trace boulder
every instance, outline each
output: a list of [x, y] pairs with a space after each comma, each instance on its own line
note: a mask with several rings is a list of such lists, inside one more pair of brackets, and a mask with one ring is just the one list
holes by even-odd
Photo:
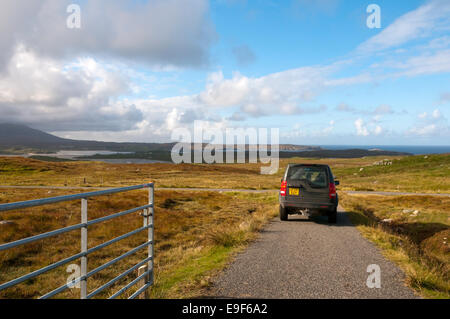
[[16, 224], [15, 222], [7, 220], [3, 220], [5, 221], [0, 221], [0, 226], [5, 225], [11, 225]]

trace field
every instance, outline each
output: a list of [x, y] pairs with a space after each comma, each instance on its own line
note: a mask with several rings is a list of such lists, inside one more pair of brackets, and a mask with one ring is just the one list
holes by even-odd
[[[288, 163], [328, 163], [341, 183], [339, 190], [343, 206], [348, 210], [353, 222], [363, 234], [382, 248], [387, 257], [397, 262], [407, 273], [409, 285], [428, 297], [449, 298], [448, 246], [442, 245], [448, 238], [450, 213], [448, 208], [449, 198], [426, 196], [421, 197], [401, 196], [396, 197], [352, 196], [344, 194], [348, 190], [368, 190], [431, 193], [450, 193], [450, 155], [348, 159], [282, 159], [278, 173], [272, 176], [260, 174], [260, 164], [107, 164], [99, 162], [56, 162], [32, 159], [0, 157], [0, 185], [27, 186], [111, 187], [140, 184], [153, 180], [156, 184], [155, 247], [156, 283], [150, 292], [154, 298], [180, 298], [201, 296], [208, 285], [211, 277], [218, 273], [233, 257], [258, 235], [258, 231], [277, 215], [277, 193], [257, 193], [170, 191], [163, 188], [278, 189], [283, 172]], [[79, 230], [71, 233], [0, 253], [0, 282], [4, 282], [79, 252]], [[0, 225], [0, 244], [81, 222], [79, 201], [0, 214], [0, 221], [9, 221]], [[68, 275], [64, 266], [39, 277], [0, 293], [0, 298], [35, 298], [65, 283]], [[126, 194], [96, 198], [89, 202], [89, 219], [96, 218], [145, 204], [147, 199], [143, 191], [136, 191]], [[142, 218], [136, 214], [92, 227], [89, 232], [89, 248], [142, 226]], [[89, 257], [89, 269], [95, 268], [145, 241], [145, 234], [139, 234], [103, 250]], [[0, 189], [0, 203], [77, 193], [77, 190], [13, 189]], [[111, 269], [103, 271], [88, 280], [90, 291], [111, 279], [144, 258], [144, 251]], [[64, 298], [77, 298], [80, 291], [75, 289], [58, 296]], [[99, 298], [109, 297], [120, 286], [114, 286]], [[134, 279], [137, 274], [131, 274], [121, 285]], [[390, 223], [382, 223], [382, 219], [390, 219]], [[415, 216], [411, 216], [416, 210], [421, 211]]]
[[[368, 190], [395, 191], [427, 193], [450, 193], [450, 155], [432, 155], [426, 157], [422, 156], [406, 157], [390, 157], [386, 158], [372, 157], [357, 159], [304, 159], [296, 158], [280, 160], [280, 169], [276, 175], [260, 175], [261, 164], [182, 164], [178, 165], [168, 164], [109, 164], [98, 162], [49, 162], [20, 158], [0, 158], [0, 185], [64, 186], [109, 187], [138, 184], [151, 180], [156, 182], [157, 187], [184, 188], [196, 187], [203, 188], [260, 189], [278, 189], [284, 170], [288, 163], [325, 163], [331, 166], [335, 175], [341, 182], [340, 190]], [[384, 161], [393, 164], [388, 166], [374, 164]]]

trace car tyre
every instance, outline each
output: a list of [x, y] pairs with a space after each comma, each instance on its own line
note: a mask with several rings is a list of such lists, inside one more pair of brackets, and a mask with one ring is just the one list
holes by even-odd
[[286, 208], [285, 208], [280, 205], [279, 214], [280, 212], [280, 220], [283, 221], [287, 221], [288, 219], [288, 214]]
[[328, 216], [328, 223], [331, 224], [336, 224], [337, 222], [337, 208], [335, 208]]

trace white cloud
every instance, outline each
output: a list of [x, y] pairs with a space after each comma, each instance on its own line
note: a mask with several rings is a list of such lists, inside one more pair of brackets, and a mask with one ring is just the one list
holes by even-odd
[[335, 121], [331, 120], [326, 128], [322, 126], [319, 128], [307, 129], [304, 125], [297, 123], [291, 128], [287, 131], [281, 133], [281, 137], [288, 139], [307, 138], [321, 138], [330, 136], [334, 130], [335, 126]]
[[446, 0], [433, 0], [426, 3], [415, 10], [407, 13], [396, 20], [377, 35], [371, 38], [359, 46], [358, 51], [364, 53], [383, 50], [399, 46], [412, 40], [428, 36], [434, 31], [447, 27], [450, 23], [450, 2]]
[[450, 36], [443, 36], [431, 40], [428, 44], [423, 47], [424, 50], [435, 49], [444, 49], [450, 47]]
[[376, 135], [381, 135], [383, 132], [383, 128], [381, 126], [377, 125], [375, 128], [374, 133]]
[[412, 127], [406, 131], [406, 136], [429, 137], [442, 137], [446, 136], [450, 137], [450, 127], [448, 121], [439, 109], [435, 109], [431, 114], [425, 112], [418, 115], [418, 121], [415, 126]]
[[428, 114], [428, 112], [424, 112], [419, 114], [418, 117], [419, 119], [431, 121], [438, 121], [444, 119], [445, 119], [443, 115], [439, 109], [435, 109], [431, 114]]
[[242, 112], [234, 112], [228, 119], [228, 120], [233, 121], [238, 121], [236, 122], [245, 121], [246, 119], [246, 118]]
[[380, 136], [384, 134], [386, 132], [385, 131], [381, 125], [376, 124], [376, 121], [370, 121], [370, 122], [366, 124], [363, 119], [359, 118], [354, 123], [354, 125], [356, 129], [356, 135], [366, 137], [372, 135]]
[[214, 107], [224, 107], [239, 106], [242, 112], [254, 116], [260, 116], [274, 114], [290, 115], [294, 114], [311, 113], [323, 111], [324, 107], [314, 108], [306, 108], [301, 106], [302, 103], [310, 101], [321, 91], [325, 88], [325, 77], [330, 74], [332, 67], [305, 67], [272, 74], [257, 78], [250, 78], [236, 72], [231, 79], [224, 79], [222, 72], [217, 72], [210, 75], [208, 81], [205, 91], [198, 95], [198, 103]]
[[429, 115], [427, 114], [429, 113], [425, 112], [420, 114], [419, 113], [418, 118], [423, 119], [427, 117]]
[[105, 64], [101, 64], [90, 58], [80, 59], [71, 65], [67, 65], [49, 58], [42, 58], [22, 47], [18, 47], [5, 72], [0, 75], [0, 118], [5, 122], [20, 122], [52, 130], [121, 130], [131, 128], [138, 122], [142, 120], [142, 114], [133, 103], [120, 102], [115, 98], [129, 91], [127, 75], [121, 73], [113, 67]]
[[[421, 53], [389, 64], [389, 72], [370, 69], [359, 75], [339, 77], [338, 72], [346, 67], [355, 65], [353, 60], [342, 60], [329, 65], [308, 66], [252, 78], [236, 71], [231, 78], [225, 78], [221, 71], [209, 74], [205, 89], [197, 94], [164, 98], [135, 99], [132, 93], [143, 92], [141, 81], [133, 82], [131, 73], [138, 73], [134, 60], [163, 68], [205, 65], [208, 59], [208, 49], [215, 36], [208, 15], [208, 3], [202, 0], [186, 2], [156, 0], [147, 5], [137, 1], [135, 5], [114, 1], [100, 0], [89, 2], [81, 9], [87, 23], [77, 36], [67, 36], [68, 29], [55, 27], [59, 23], [65, 23], [65, 16], [56, 14], [69, 1], [63, 0], [46, 0], [39, 2], [26, 2], [7, 0], [0, 15], [0, 30], [4, 36], [0, 39], [0, 61], [5, 62], [5, 69], [0, 74], [0, 115], [3, 120], [38, 124], [44, 128], [59, 132], [66, 131], [73, 137], [87, 136], [74, 131], [90, 131], [93, 137], [149, 141], [153, 137], [164, 138], [170, 135], [170, 130], [176, 127], [186, 127], [196, 120], [206, 120], [219, 125], [232, 121], [242, 121], [250, 117], [277, 115], [289, 116], [325, 112], [326, 106], [314, 106], [316, 97], [327, 90], [342, 86], [350, 86], [395, 77], [450, 72], [450, 50], [444, 50], [447, 40], [443, 37], [430, 42], [428, 48], [441, 51]], [[366, 51], [393, 48], [419, 37], [425, 37], [449, 21], [450, 4], [439, 1], [432, 1], [400, 18], [390, 26], [359, 48]], [[392, 106], [383, 105], [365, 110], [340, 103], [336, 110], [358, 114], [359, 119], [354, 122], [357, 136], [382, 135], [384, 130], [379, 123], [383, 116], [394, 113]], [[446, 125], [426, 122], [416, 127], [416, 132], [437, 132]], [[332, 121], [317, 132], [309, 132], [309, 135], [330, 134], [336, 124]], [[441, 113], [424, 114], [423, 120], [443, 121]], [[218, 114], [223, 108], [236, 111], [223, 120]], [[124, 59], [135, 69], [125, 69], [116, 65]], [[306, 133], [298, 127], [298, 136]], [[437, 4], [443, 4], [443, 9], [437, 10]], [[100, 25], [91, 21], [104, 21]], [[36, 36], [36, 32], [47, 36]], [[30, 21], [26, 25], [20, 21]], [[2, 14], [8, 17], [1, 20]]]
[[415, 127], [411, 128], [408, 132], [408, 134], [412, 135], [421, 136], [433, 136], [439, 133], [439, 132], [438, 128], [436, 124], [432, 124], [423, 126], [419, 127]]
[[[450, 72], [450, 38], [448, 34], [450, 27], [450, 2], [446, 0], [431, 0], [414, 10], [407, 13], [400, 17], [378, 34], [372, 37], [360, 45], [355, 52], [359, 58], [371, 58], [373, 62], [369, 70], [369, 81], [373, 82], [402, 77], [413, 77]], [[366, 71], [361, 76], [368, 76]]]
[[74, 1], [68, 0], [43, 0], [39, 1], [19, 0], [2, 0], [0, 15], [0, 63], [8, 61], [16, 46], [21, 44], [41, 55], [54, 58], [78, 57], [87, 53], [98, 56], [119, 58], [134, 62], [139, 61], [154, 66], [165, 66], [170, 65], [183, 67], [202, 66], [209, 62], [209, 49], [216, 37], [213, 25], [209, 16], [209, 5], [207, 0], [192, 0], [188, 1], [168, 0], [136, 1], [105, 0], [85, 1], [81, 4], [81, 29], [67, 29], [66, 24], [67, 14], [65, 8]]
[[357, 135], [360, 136], [368, 136], [369, 134], [369, 132], [367, 128], [364, 123], [364, 121], [360, 118], [361, 119], [357, 119], [354, 123], [356, 130]]
[[412, 76], [416, 76], [433, 74], [446, 73], [450, 72], [450, 50], [444, 50], [431, 54], [427, 53], [420, 56], [417, 56], [410, 58], [404, 62], [398, 62], [390, 66], [394, 67], [403, 71], [392, 73], [391, 76], [395, 77], [406, 76], [410, 77]]
[[327, 136], [332, 133], [335, 127], [333, 126], [335, 126], [335, 122], [336, 121], [332, 120], [329, 122], [329, 126], [325, 128], [321, 131], [323, 136]]
[[440, 119], [442, 116], [441, 112], [439, 111], [441, 110], [435, 109], [432, 114], [433, 119]]

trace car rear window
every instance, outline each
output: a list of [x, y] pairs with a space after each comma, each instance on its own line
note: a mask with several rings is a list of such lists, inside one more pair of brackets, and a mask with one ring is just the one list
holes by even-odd
[[308, 182], [311, 187], [320, 188], [324, 188], [328, 186], [328, 180], [326, 167], [316, 166], [294, 166], [288, 169], [287, 180], [304, 181]]

